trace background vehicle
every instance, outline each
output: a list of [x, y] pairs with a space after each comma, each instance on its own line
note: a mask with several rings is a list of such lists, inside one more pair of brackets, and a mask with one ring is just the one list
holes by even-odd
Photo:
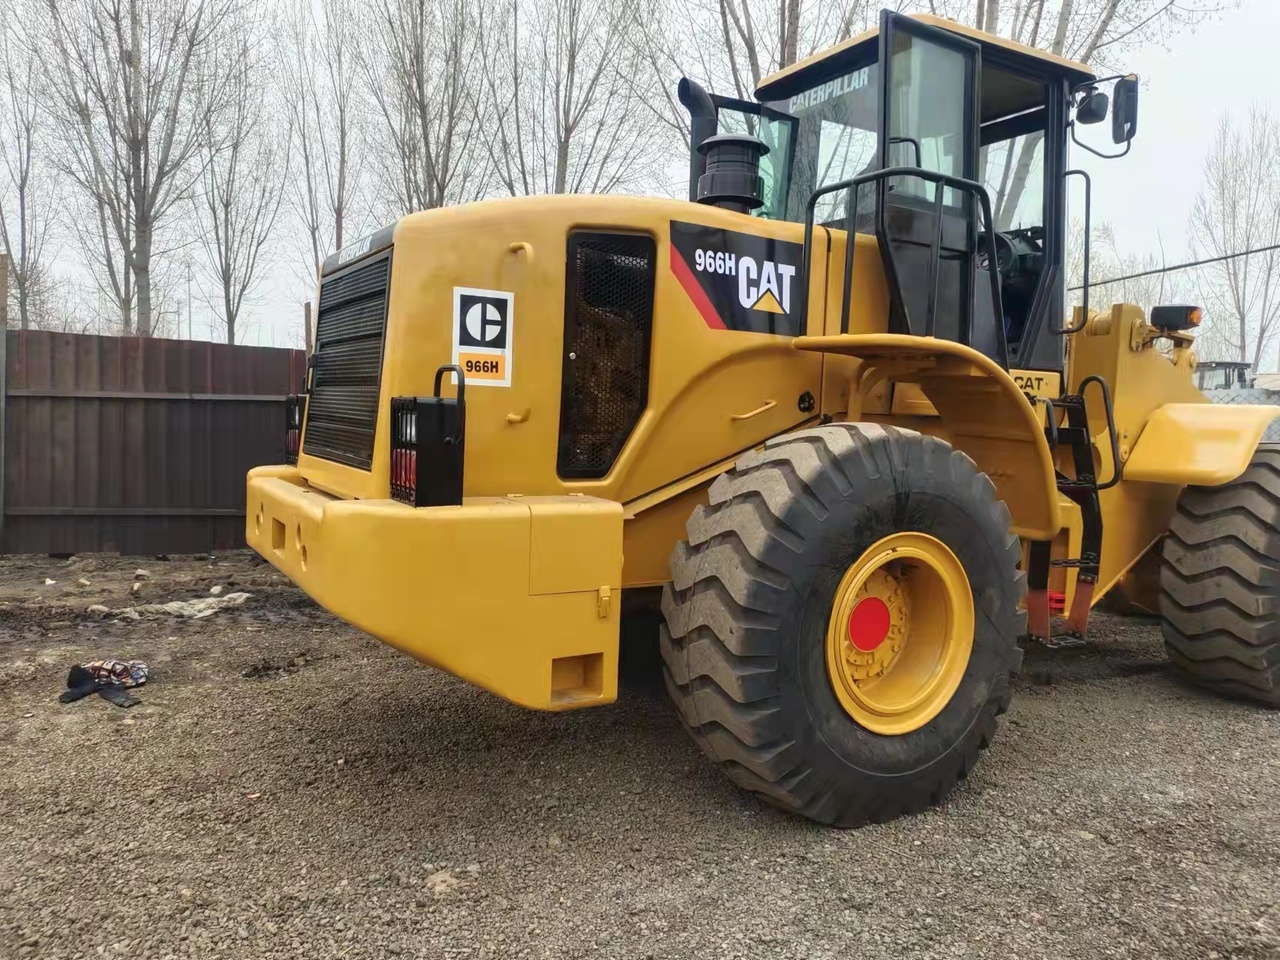
[[1197, 387], [1202, 390], [1241, 388], [1253, 387], [1252, 364], [1246, 361], [1201, 361], [1196, 365], [1195, 376]]
[[[1023, 633], [1050, 646], [1083, 643], [1090, 607], [1158, 543], [1168, 651], [1181, 671], [1207, 685], [1276, 705], [1279, 651], [1272, 613], [1280, 495], [1277, 454], [1254, 449], [1278, 407], [1212, 406], [1192, 384], [1194, 307], [1090, 311], [1086, 300], [1064, 324], [1066, 183], [1067, 147], [1076, 125], [1103, 121], [1109, 102], [1089, 68], [938, 19], [882, 14], [880, 28], [766, 78], [752, 103], [712, 97], [686, 80], [680, 94], [692, 116], [691, 201], [591, 196], [495, 201], [417, 214], [328, 258], [319, 290], [317, 344], [295, 465], [257, 469], [248, 480], [248, 540], [332, 612], [404, 651], [527, 707], [567, 710], [615, 699], [621, 592], [662, 587], [662, 650], [669, 691], [696, 741], [737, 782], [785, 808], [827, 823], [850, 825], [916, 810], [941, 799], [972, 767], [1004, 711]], [[1111, 78], [1111, 139], [1126, 150], [1137, 125], [1137, 78]], [[1067, 619], [1051, 632], [1056, 601]]]

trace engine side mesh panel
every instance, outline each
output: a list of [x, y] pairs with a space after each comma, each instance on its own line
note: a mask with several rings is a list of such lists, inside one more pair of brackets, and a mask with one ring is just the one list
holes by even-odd
[[571, 234], [568, 244], [563, 374], [557, 471], [562, 478], [602, 478], [609, 472], [647, 405], [656, 257], [655, 241], [649, 236], [581, 231]]

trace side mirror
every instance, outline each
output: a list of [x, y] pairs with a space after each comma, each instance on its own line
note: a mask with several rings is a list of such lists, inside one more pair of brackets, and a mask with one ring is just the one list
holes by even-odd
[[1107, 116], [1109, 102], [1106, 94], [1095, 89], [1091, 89], [1085, 95], [1076, 109], [1076, 119], [1080, 124], [1091, 125], [1103, 121]]
[[1114, 90], [1114, 108], [1112, 116], [1112, 132], [1113, 142], [1117, 144], [1127, 143], [1133, 139], [1136, 133], [1138, 114], [1138, 77], [1131, 75], [1117, 81]]

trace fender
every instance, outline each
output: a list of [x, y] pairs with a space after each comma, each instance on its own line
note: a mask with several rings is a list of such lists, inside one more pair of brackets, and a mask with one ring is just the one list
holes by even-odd
[[1257, 446], [1270, 423], [1280, 416], [1280, 406], [1201, 403], [1168, 403], [1154, 410], [1123, 469], [1124, 480], [1183, 485], [1212, 486], [1224, 484], [1240, 476], [1247, 467]]
[[[796, 349], [854, 357], [863, 361], [855, 378], [865, 384], [868, 376], [917, 383], [938, 412], [954, 446], [968, 455], [989, 476], [1011, 512], [1013, 531], [1026, 538], [1048, 540], [1056, 536], [1062, 525], [1053, 461], [1039, 413], [1007, 372], [989, 358], [968, 346], [946, 340], [895, 334], [856, 334], [797, 338], [792, 343]], [[848, 415], [855, 416], [853, 404]]]

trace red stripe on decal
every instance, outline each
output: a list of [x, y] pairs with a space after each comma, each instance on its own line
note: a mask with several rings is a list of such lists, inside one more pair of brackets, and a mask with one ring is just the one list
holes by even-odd
[[720, 317], [701, 286], [673, 244], [670, 248], [670, 262], [671, 270], [699, 311], [708, 327], [715, 329], [726, 329], [726, 325]]

